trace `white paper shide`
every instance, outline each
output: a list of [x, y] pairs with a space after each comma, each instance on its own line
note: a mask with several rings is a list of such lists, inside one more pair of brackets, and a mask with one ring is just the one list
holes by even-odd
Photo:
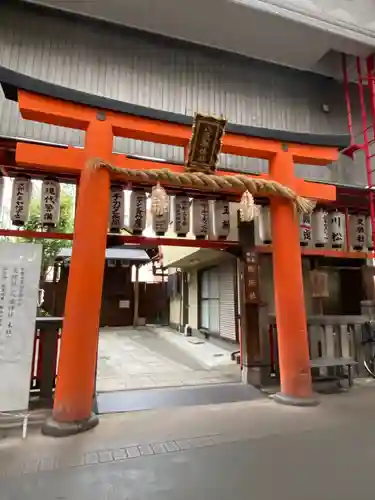
[[319, 210], [314, 211], [312, 215], [312, 227], [314, 242], [316, 247], [324, 247], [328, 243], [329, 239], [329, 233], [328, 214], [325, 210], [321, 209], [317, 209]]
[[185, 237], [189, 231], [190, 227], [190, 202], [189, 197], [185, 196], [181, 196], [177, 195], [174, 199], [174, 232], [180, 237]]
[[111, 231], [118, 231], [124, 227], [124, 222], [125, 200], [124, 192], [122, 187], [116, 186], [112, 186], [111, 189], [110, 204], [109, 223], [109, 227]]
[[36, 244], [26, 244], [0, 243], [0, 412], [27, 410], [29, 402], [31, 367], [32, 363], [36, 312], [41, 265], [42, 245]]
[[330, 237], [332, 248], [343, 248], [345, 241], [345, 215], [342, 213], [337, 211], [330, 214]]
[[146, 192], [136, 190], [131, 192], [130, 199], [129, 222], [129, 226], [132, 231], [134, 235], [141, 235], [145, 228], [146, 222]]
[[41, 221], [42, 225], [50, 226], [54, 227], [58, 225], [60, 217], [60, 185], [58, 181], [47, 179], [43, 181], [41, 193]]
[[358, 215], [352, 214], [354, 215], [350, 215], [350, 244], [354, 250], [362, 250], [366, 245], [366, 219], [365, 215]]
[[219, 239], [224, 239], [228, 237], [230, 230], [230, 202], [225, 200], [215, 200], [214, 205], [214, 230], [215, 236]]
[[205, 238], [209, 232], [209, 225], [210, 221], [209, 212], [209, 203], [207, 199], [193, 199], [192, 206], [192, 230], [196, 238], [201, 239]]
[[311, 214], [305, 213], [307, 214], [300, 214], [300, 245], [303, 246], [307, 246], [311, 243], [312, 239], [312, 231]]
[[31, 199], [32, 187], [31, 179], [24, 177], [16, 177], [13, 181], [12, 195], [10, 215], [13, 225], [20, 226], [24, 225], [27, 221], [29, 216], [30, 203]]
[[272, 244], [271, 219], [270, 206], [265, 206], [260, 208], [260, 212], [258, 220], [259, 228], [259, 233], [260, 241], [264, 244]]

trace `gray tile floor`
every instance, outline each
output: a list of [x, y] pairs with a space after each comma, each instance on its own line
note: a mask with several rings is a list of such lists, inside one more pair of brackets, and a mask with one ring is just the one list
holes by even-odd
[[129, 328], [120, 330], [110, 329], [101, 331], [99, 342], [97, 378], [97, 391], [101, 392], [148, 388], [182, 386], [189, 385], [210, 384], [240, 381], [240, 368], [235, 363], [218, 367], [208, 368], [196, 360], [193, 356], [147, 329], [133, 329]]
[[53, 440], [33, 434], [25, 443], [13, 440], [0, 442], [1, 500], [191, 500], [221, 500], [247, 498], [254, 500], [317, 500], [368, 500], [373, 498], [375, 451], [374, 415], [375, 411], [375, 387], [353, 388], [351, 393], [323, 397], [321, 406], [316, 408], [295, 408], [279, 406], [269, 400], [201, 408], [184, 408], [106, 417], [98, 428], [89, 433], [64, 440]]

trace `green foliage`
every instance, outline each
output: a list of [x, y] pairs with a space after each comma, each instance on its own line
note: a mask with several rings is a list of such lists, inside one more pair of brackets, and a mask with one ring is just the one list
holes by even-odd
[[[66, 240], [38, 239], [31, 238], [22, 240], [28, 242], [43, 244], [42, 277], [44, 278], [49, 267], [53, 265], [56, 258], [61, 249], [71, 246], [71, 241]], [[73, 198], [71, 194], [64, 189], [61, 191], [60, 208], [60, 219], [58, 225], [54, 231], [64, 233], [68, 233], [73, 232], [74, 225], [73, 220]], [[33, 198], [31, 202], [30, 209], [30, 214], [28, 222], [24, 225], [23, 229], [33, 231], [42, 231], [42, 225], [40, 219], [41, 208], [40, 205], [40, 199]]]

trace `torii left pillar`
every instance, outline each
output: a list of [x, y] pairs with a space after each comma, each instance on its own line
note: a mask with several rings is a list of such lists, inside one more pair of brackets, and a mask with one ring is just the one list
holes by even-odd
[[[92, 413], [94, 392], [96, 365], [100, 314], [104, 271], [110, 197], [110, 175], [106, 169], [94, 169], [84, 168], [80, 177], [78, 200], [75, 221], [75, 231], [66, 300], [58, 374], [52, 417], [45, 422], [42, 430], [44, 434], [57, 437], [69, 435], [90, 429], [98, 424], [98, 417]], [[97, 119], [90, 122], [86, 132], [85, 150], [87, 160], [97, 156], [110, 161], [112, 153], [113, 139], [111, 123]]]

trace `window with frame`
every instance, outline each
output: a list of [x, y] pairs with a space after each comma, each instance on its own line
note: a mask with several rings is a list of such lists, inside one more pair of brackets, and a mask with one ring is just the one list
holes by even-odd
[[212, 268], [207, 270], [202, 271], [200, 277], [200, 328], [204, 328], [213, 333], [219, 333], [219, 275], [216, 268]]

